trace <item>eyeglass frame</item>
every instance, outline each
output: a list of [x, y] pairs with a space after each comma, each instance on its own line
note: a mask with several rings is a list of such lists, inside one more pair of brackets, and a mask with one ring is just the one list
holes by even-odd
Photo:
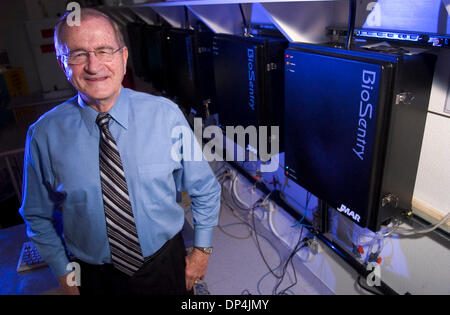
[[[99, 52], [97, 51], [107, 48], [111, 48], [109, 47], [101, 47], [103, 48], [98, 48], [94, 50], [87, 51], [82, 49], [77, 49], [71, 52], [65, 54], [61, 54], [57, 56], [60, 57], [64, 57], [68, 64], [71, 65], [76, 65], [85, 64], [88, 59], [89, 59], [90, 53], [94, 53], [94, 55], [98, 58], [96, 51]], [[70, 54], [77, 51], [83, 51], [84, 56], [88, 57], [87, 58], [84, 62], [80, 63], [71, 63], [69, 62]], [[108, 55], [112, 56], [124, 48], [126, 47], [124, 46], [122, 46], [115, 50], [114, 50], [109, 54]]]

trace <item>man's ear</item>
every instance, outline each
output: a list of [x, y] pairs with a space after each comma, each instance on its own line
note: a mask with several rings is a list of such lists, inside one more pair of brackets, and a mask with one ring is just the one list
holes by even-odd
[[63, 61], [62, 62], [62, 57], [60, 56], [55, 57], [57, 58], [57, 61], [59, 65], [63, 71], [67, 79], [67, 75], [65, 65]]
[[126, 73], [127, 63], [128, 57], [129, 53], [128, 55], [128, 50], [126, 46], [124, 46], [122, 50], [123, 59], [124, 69], [124, 73]]

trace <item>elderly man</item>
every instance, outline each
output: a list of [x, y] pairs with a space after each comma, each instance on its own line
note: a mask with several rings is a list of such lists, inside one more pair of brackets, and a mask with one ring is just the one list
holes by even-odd
[[[187, 294], [194, 283], [205, 276], [210, 254], [213, 227], [217, 224], [220, 199], [220, 186], [206, 161], [191, 161], [187, 159], [175, 159], [172, 152], [177, 143], [186, 143], [172, 138], [172, 131], [177, 127], [189, 127], [177, 105], [166, 99], [123, 88], [121, 84], [125, 74], [128, 52], [118, 26], [106, 15], [93, 9], [81, 9], [81, 26], [68, 26], [66, 14], [55, 27], [55, 44], [58, 61], [67, 78], [78, 91], [78, 95], [48, 112], [28, 129], [25, 158], [24, 195], [20, 211], [26, 222], [28, 235], [36, 245], [41, 255], [58, 278], [64, 293], [121, 294]], [[180, 232], [184, 222], [184, 211], [176, 202], [176, 190], [186, 190], [191, 196], [194, 221], [194, 250], [186, 257], [184, 243]], [[73, 273], [70, 268], [68, 252], [72, 253], [81, 267], [81, 287], [71, 286], [69, 280]], [[54, 211], [62, 211], [63, 236], [58, 235], [52, 223]]]

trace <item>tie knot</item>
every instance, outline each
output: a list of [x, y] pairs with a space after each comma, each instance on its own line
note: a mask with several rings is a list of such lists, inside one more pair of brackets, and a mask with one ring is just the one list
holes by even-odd
[[108, 128], [109, 121], [111, 117], [108, 113], [99, 113], [96, 119], [96, 122], [99, 127], [103, 130]]

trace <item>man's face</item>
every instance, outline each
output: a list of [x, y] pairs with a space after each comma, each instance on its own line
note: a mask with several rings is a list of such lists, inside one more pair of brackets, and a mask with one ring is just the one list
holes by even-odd
[[[70, 64], [69, 62], [58, 59], [61, 66], [70, 82], [81, 95], [84, 100], [88, 102], [104, 100], [102, 101], [114, 100], [119, 95], [122, 81], [126, 71], [126, 66], [128, 54], [127, 47], [113, 54], [112, 62], [102, 62], [96, 57], [94, 53], [90, 53], [89, 57], [85, 63], [77, 64]], [[64, 53], [79, 51], [92, 51], [101, 48], [112, 48], [115, 50], [120, 48], [117, 42], [113, 28], [109, 22], [103, 18], [92, 17], [82, 21], [81, 26], [66, 26], [63, 32], [62, 41], [64, 43], [61, 48]]]

